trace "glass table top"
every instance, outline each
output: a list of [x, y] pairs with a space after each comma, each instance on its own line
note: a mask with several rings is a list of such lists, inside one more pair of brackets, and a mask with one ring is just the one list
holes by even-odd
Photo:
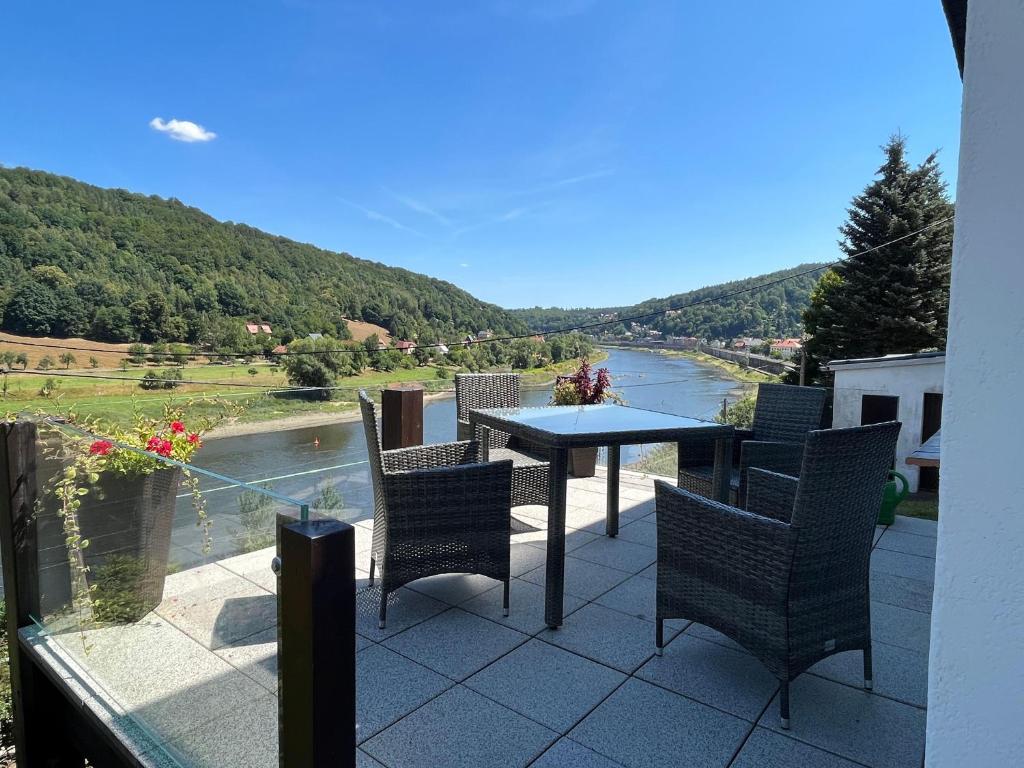
[[672, 434], [694, 431], [706, 431], [710, 433], [730, 433], [731, 427], [707, 421], [654, 411], [612, 404], [586, 406], [548, 406], [473, 410], [470, 415], [471, 420], [487, 426], [497, 426], [513, 433], [538, 436], [543, 433], [553, 438], [593, 438], [610, 437], [618, 439], [642, 439], [646, 433], [655, 433], [654, 437], [670, 440]]

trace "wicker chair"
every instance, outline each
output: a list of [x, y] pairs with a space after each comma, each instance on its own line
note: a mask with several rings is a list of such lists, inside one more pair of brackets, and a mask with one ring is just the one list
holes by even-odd
[[799, 479], [756, 468], [749, 471], [747, 510], [724, 505], [659, 481], [656, 485], [657, 553], [656, 644], [659, 656], [663, 647], [663, 622], [668, 619], [688, 619], [712, 627], [746, 648], [780, 680], [780, 711], [783, 728], [789, 728], [789, 683], [821, 659], [843, 651], [863, 650], [865, 688], [872, 688], [869, 566], [875, 525], [900, 426], [896, 421], [869, 426], [811, 432], [808, 436]]
[[516, 408], [520, 406], [520, 374], [503, 373], [498, 374], [456, 374], [455, 379], [457, 417], [457, 435], [459, 440], [481, 440], [485, 460], [511, 460], [513, 464], [512, 506], [533, 505], [548, 506], [549, 472], [549, 463], [539, 450], [518, 443], [506, 433], [491, 429], [486, 445], [482, 442], [480, 434], [474, 435], [469, 420], [470, 410], [485, 408]]
[[381, 565], [379, 627], [385, 628], [388, 595], [413, 580], [442, 573], [475, 573], [504, 582], [504, 614], [508, 616], [510, 568], [510, 538], [512, 461], [480, 463], [479, 443], [467, 441], [384, 451], [380, 444], [374, 403], [364, 391], [359, 394], [374, 496], [374, 523], [368, 578], [372, 586], [377, 564]]
[[[827, 392], [824, 388], [773, 384], [759, 384], [752, 429], [736, 431], [730, 482], [732, 503], [740, 507], [746, 495], [743, 488], [748, 468], [757, 467], [795, 476], [799, 474], [804, 442], [809, 431], [820, 427]], [[681, 444], [678, 480], [679, 487], [709, 498], [713, 498], [714, 443], [706, 440], [693, 440]]]

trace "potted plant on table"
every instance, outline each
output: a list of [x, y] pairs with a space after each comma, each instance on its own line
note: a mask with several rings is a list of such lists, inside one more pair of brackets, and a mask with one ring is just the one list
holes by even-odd
[[[587, 359], [583, 358], [577, 371], [570, 375], [557, 377], [551, 401], [553, 405], [576, 405], [581, 406], [598, 404], [610, 399], [618, 402], [618, 397], [610, 390], [611, 384], [610, 374], [607, 368], [600, 368], [595, 372]], [[573, 448], [569, 453], [569, 472], [576, 477], [590, 477], [595, 476], [598, 448]]]
[[53, 479], [51, 488], [63, 526], [71, 572], [73, 604], [84, 622], [134, 622], [160, 604], [168, 565], [173, 521], [178, 488], [183, 484], [190, 489], [205, 552], [210, 550], [209, 523], [197, 478], [184, 467], [202, 445], [201, 435], [211, 423], [187, 425], [181, 413], [168, 410], [163, 419], [136, 417], [129, 429], [89, 423], [87, 437], [77, 432], [63, 435], [53, 457], [65, 466]]

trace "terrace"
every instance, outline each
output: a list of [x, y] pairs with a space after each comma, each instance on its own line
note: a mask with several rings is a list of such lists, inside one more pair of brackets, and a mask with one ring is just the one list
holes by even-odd
[[[841, 654], [821, 663], [794, 683], [791, 731], [780, 731], [775, 700], [778, 684], [762, 665], [732, 642], [701, 625], [671, 621], [664, 657], [654, 656], [654, 477], [622, 472], [620, 536], [605, 538], [605, 472], [595, 478], [570, 480], [567, 519], [565, 622], [559, 630], [547, 629], [544, 616], [545, 507], [520, 507], [514, 515], [530, 529], [512, 536], [511, 614], [502, 617], [500, 584], [481, 576], [439, 576], [415, 582], [394, 595], [386, 630], [377, 629], [377, 590], [365, 581], [373, 516], [354, 519], [356, 562], [356, 733], [358, 766], [724, 766], [920, 766], [924, 752], [927, 661], [936, 524], [904, 517], [876, 531], [872, 564], [872, 617], [876, 664], [874, 691], [861, 688], [859, 652]], [[81, 706], [117, 735], [141, 766], [270, 766], [278, 764], [279, 743], [277, 578], [270, 568], [272, 546], [169, 575], [158, 607], [135, 622], [85, 630], [65, 615], [23, 632], [24, 638]]]

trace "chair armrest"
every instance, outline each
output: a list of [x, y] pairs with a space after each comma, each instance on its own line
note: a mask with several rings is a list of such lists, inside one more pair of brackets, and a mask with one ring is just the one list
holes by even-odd
[[[706, 467], [715, 464], [715, 450], [716, 438], [704, 437], [700, 438], [690, 438], [678, 441], [681, 454], [679, 468], [696, 467]], [[737, 467], [739, 460], [739, 451], [740, 441], [753, 436], [753, 432], [749, 430], [735, 429], [733, 435], [733, 450], [732, 465]]]
[[384, 473], [403, 472], [449, 466], [479, 463], [481, 456], [479, 443], [474, 441], [459, 441], [461, 442], [441, 443], [394, 450], [382, 451]]
[[387, 511], [388, 533], [398, 540], [411, 536], [422, 543], [431, 537], [452, 543], [480, 534], [498, 533], [508, 541], [511, 512], [512, 461], [477, 463], [393, 473], [385, 475], [383, 482]]
[[749, 440], [742, 443], [740, 460], [739, 465], [741, 473], [751, 468], [755, 467], [786, 475], [795, 477], [799, 476], [805, 447], [800, 443], [792, 443], [768, 441], [755, 441]]
[[789, 523], [792, 516], [799, 480], [795, 477], [754, 467], [748, 470], [746, 481], [746, 496], [745, 505], [747, 512]]
[[658, 481], [656, 488], [657, 541], [659, 590], [674, 588], [671, 582], [683, 574], [696, 585], [710, 585], [709, 593], [724, 590], [752, 601], [770, 600], [776, 602], [785, 601], [795, 536], [789, 524], [723, 504]]

